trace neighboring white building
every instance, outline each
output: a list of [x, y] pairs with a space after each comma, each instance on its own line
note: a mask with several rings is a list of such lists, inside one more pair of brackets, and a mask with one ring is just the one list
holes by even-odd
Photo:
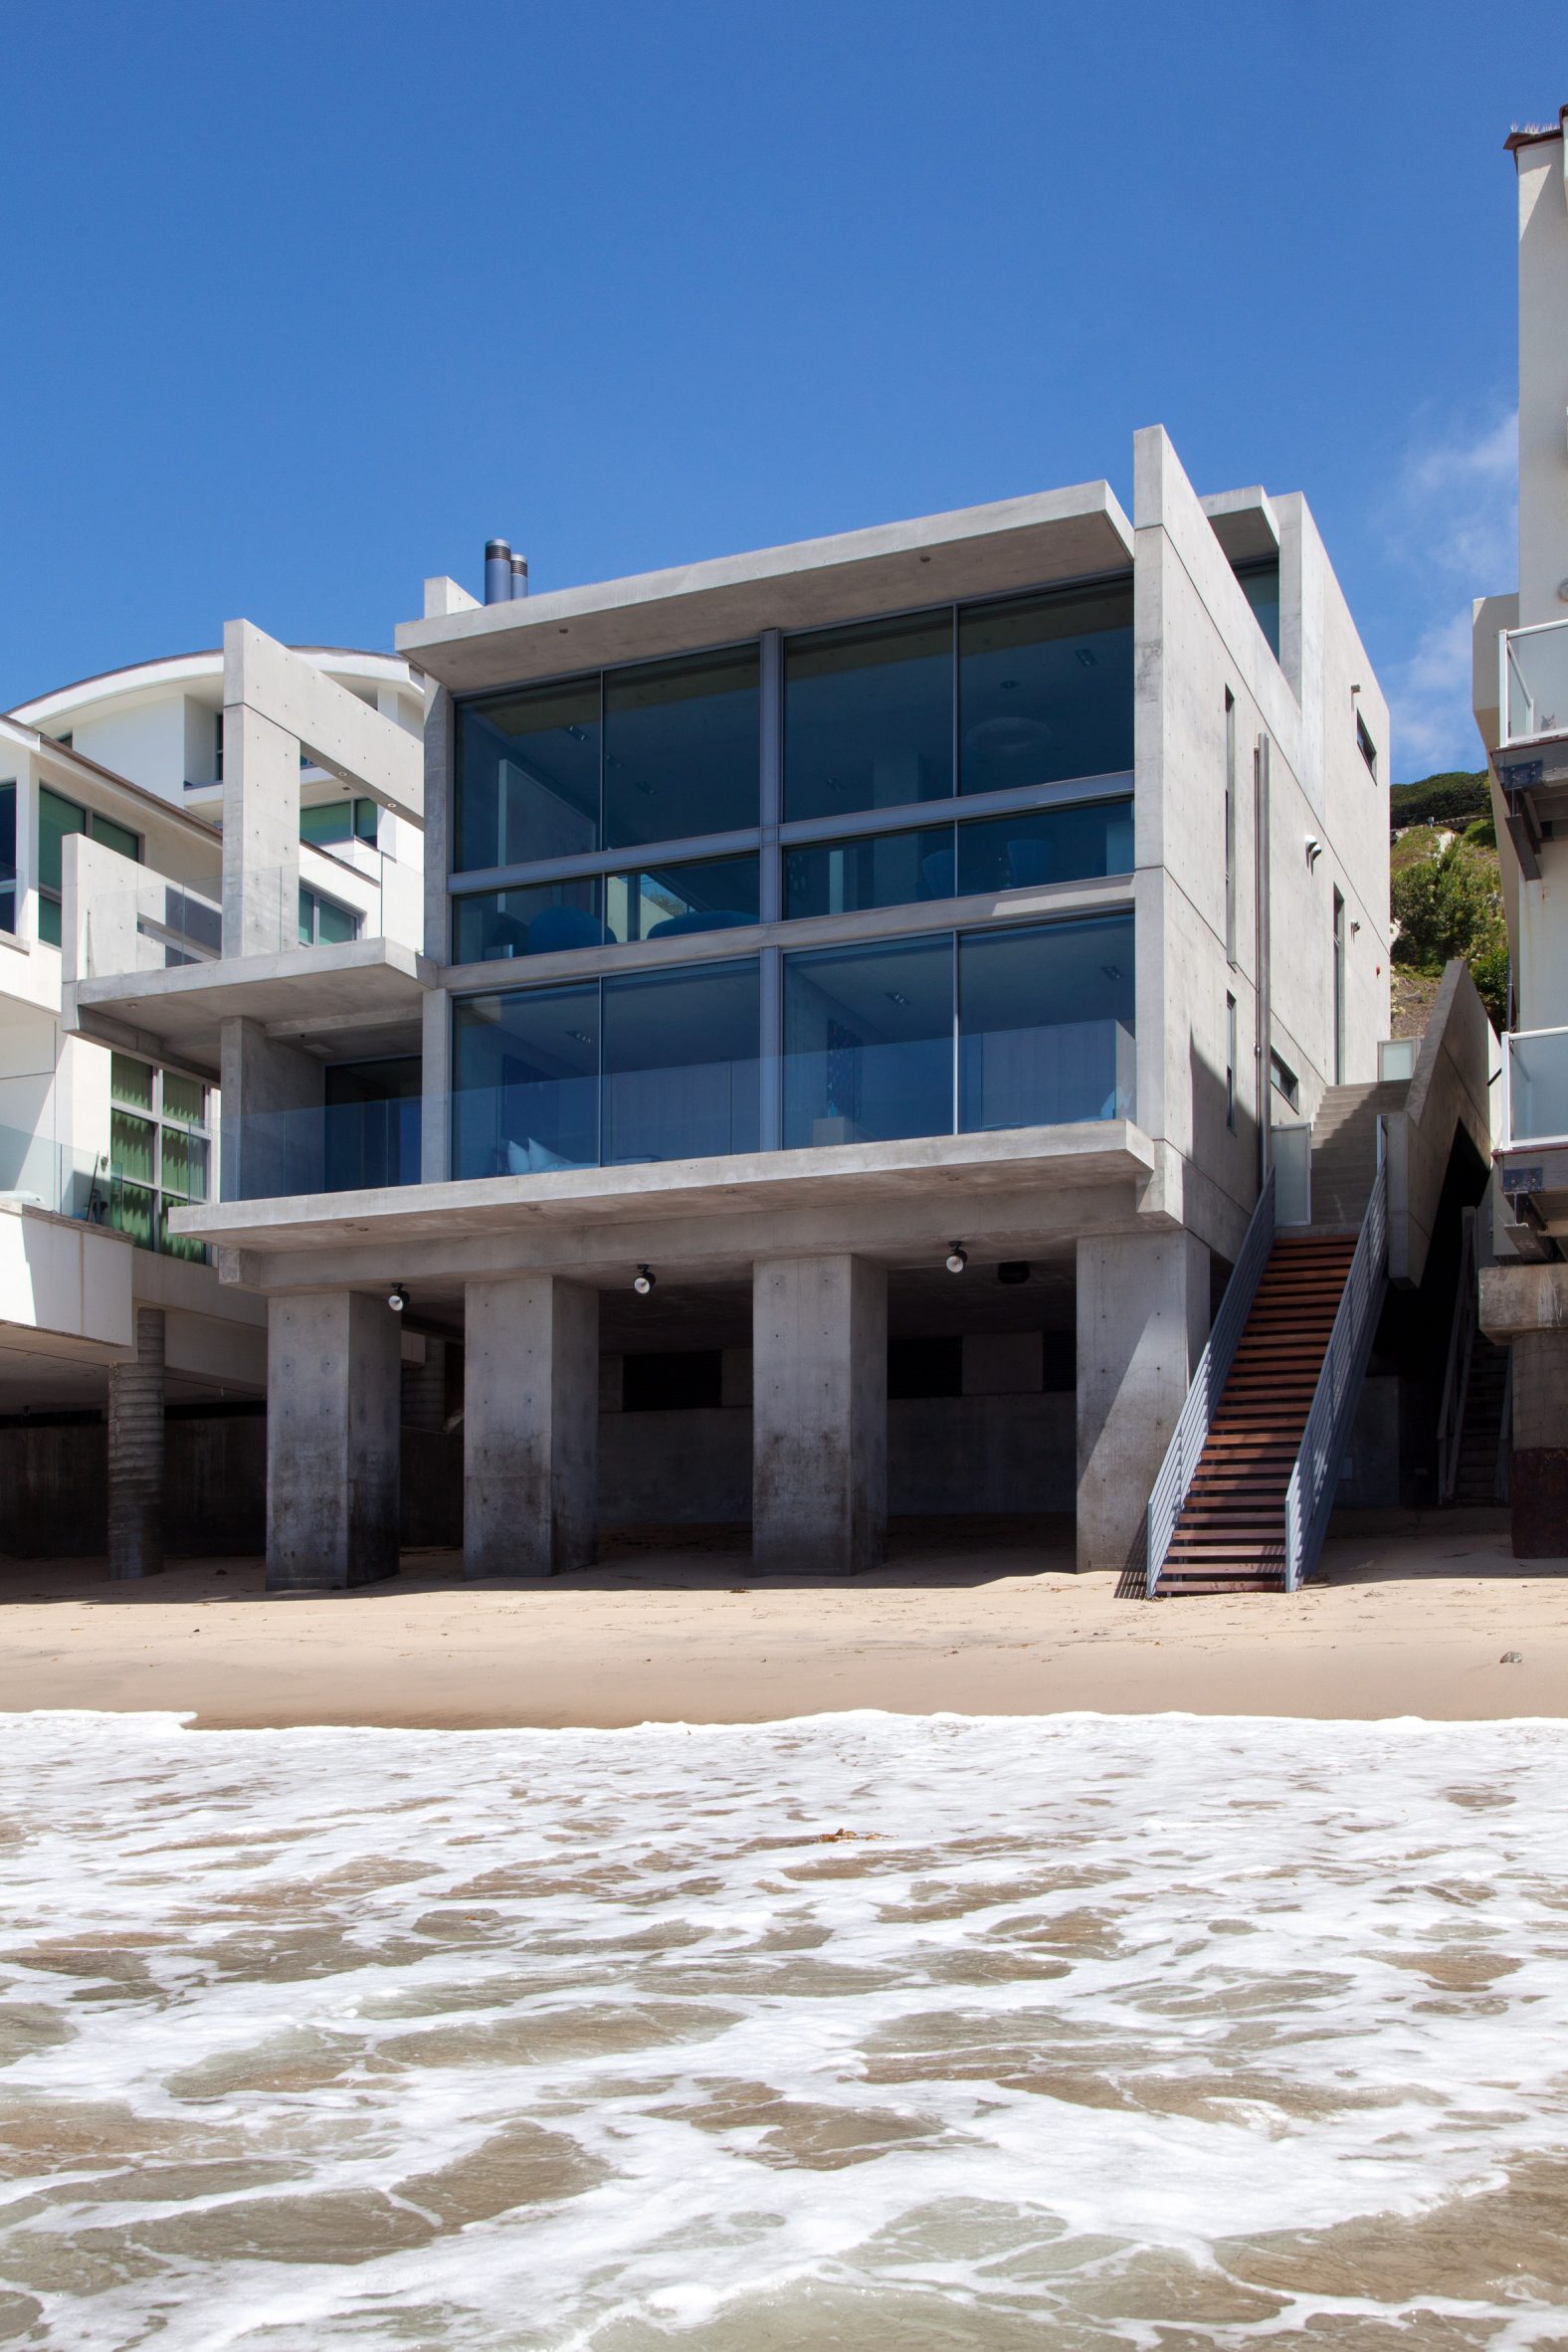
[[1489, 758], [1512, 966], [1511, 1033], [1504, 1038], [1502, 1131], [1497, 1145], [1492, 1237], [1497, 1263], [1480, 1275], [1480, 1320], [1489, 1338], [1511, 1346], [1513, 1415], [1512, 1500], [1515, 1553], [1527, 1557], [1568, 1555], [1568, 147], [1563, 110], [1555, 124], [1517, 131], [1508, 140], [1518, 182], [1519, 433], [1519, 584], [1516, 592], [1478, 600], [1474, 620], [1474, 712]]
[[[229, 651], [140, 665], [41, 696], [0, 720], [0, 1430], [109, 1413], [110, 1555], [116, 1572], [139, 1573], [156, 1558], [157, 1431], [163, 1409], [231, 1408], [265, 1398], [265, 1309], [220, 1279], [205, 1245], [172, 1234], [170, 1211], [216, 1193], [221, 1143], [221, 1057], [196, 1038], [151, 1035], [132, 1022], [79, 1017], [75, 994], [96, 970], [198, 971], [223, 955], [224, 702], [242, 735], [254, 724], [245, 704], [248, 646], [271, 642], [233, 630]], [[417, 811], [383, 809], [290, 742], [302, 841], [271, 845], [274, 901], [299, 940], [416, 939], [422, 919], [422, 843]], [[398, 658], [326, 651], [305, 657], [351, 707], [394, 729], [416, 763], [423, 694]], [[0, 1549], [15, 1526], [30, 1464], [8, 1457]], [[54, 1470], [80, 1487], [62, 1454]]]

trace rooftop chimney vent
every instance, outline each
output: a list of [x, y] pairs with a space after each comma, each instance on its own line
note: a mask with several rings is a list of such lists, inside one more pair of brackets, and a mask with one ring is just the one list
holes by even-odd
[[487, 542], [485, 552], [485, 604], [489, 605], [509, 601], [512, 595], [512, 558], [509, 542], [496, 537]]

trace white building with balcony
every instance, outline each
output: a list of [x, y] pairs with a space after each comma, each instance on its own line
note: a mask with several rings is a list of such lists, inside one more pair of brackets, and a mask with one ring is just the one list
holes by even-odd
[[[89, 1002], [95, 970], [145, 973], [151, 985], [216, 966], [224, 955], [224, 815], [261, 727], [291, 771], [296, 838], [266, 845], [275, 870], [256, 889], [287, 916], [291, 938], [364, 958], [363, 940], [415, 940], [422, 920], [423, 861], [418, 811], [375, 803], [289, 733], [288, 707], [256, 712], [253, 677], [271, 642], [237, 625], [226, 650], [141, 665], [41, 696], [0, 721], [0, 1553], [98, 1549], [106, 1534], [114, 1573], [142, 1573], [160, 1554], [165, 1434], [175, 1453], [173, 1536], [185, 1548], [227, 1548], [260, 1541], [267, 1319], [261, 1302], [222, 1282], [206, 1244], [173, 1233], [170, 1212], [216, 1193], [221, 1145], [221, 1053], [195, 1028], [96, 1015]], [[397, 738], [416, 767], [423, 695], [404, 663], [390, 656], [312, 651], [296, 660], [353, 713]]]
[[1503, 1045], [1503, 1084], [1491, 1231], [1496, 1263], [1480, 1274], [1480, 1321], [1488, 1337], [1511, 1348], [1513, 1421], [1512, 1501], [1515, 1552], [1524, 1557], [1568, 1555], [1568, 146], [1562, 115], [1555, 124], [1514, 132], [1508, 141], [1518, 183], [1519, 416], [1519, 586], [1476, 603], [1474, 625], [1474, 711], [1489, 757], [1511, 962], [1511, 1020]]

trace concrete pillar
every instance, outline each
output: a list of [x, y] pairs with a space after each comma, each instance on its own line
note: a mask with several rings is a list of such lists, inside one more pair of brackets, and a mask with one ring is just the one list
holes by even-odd
[[390, 1577], [398, 1568], [401, 1325], [382, 1295], [337, 1290], [270, 1300], [268, 1371], [268, 1586], [270, 1590], [338, 1590]]
[[111, 1579], [137, 1578], [157, 1573], [163, 1567], [163, 1512], [165, 1437], [165, 1316], [161, 1309], [138, 1305], [135, 1310], [135, 1358], [109, 1367], [107, 1437], [108, 1566]]
[[228, 697], [237, 689], [228, 682], [224, 719], [222, 949], [225, 958], [276, 954], [297, 948], [299, 864], [299, 740], [245, 701]]
[[471, 1281], [466, 1285], [464, 1541], [466, 1576], [546, 1576], [588, 1566], [596, 1556], [599, 1388], [598, 1291], [542, 1274]]
[[884, 1269], [846, 1254], [762, 1261], [753, 1270], [753, 1562], [758, 1573], [856, 1574], [882, 1563], [886, 1513], [886, 1280]]
[[1568, 1330], [1537, 1330], [1512, 1337], [1512, 1420], [1511, 1507], [1513, 1555], [1519, 1558], [1568, 1557]]
[[1078, 1242], [1077, 1253], [1077, 1399], [1078, 1435], [1077, 1561], [1079, 1570], [1123, 1570], [1141, 1557], [1148, 1496], [1207, 1338], [1209, 1325], [1209, 1251], [1187, 1233], [1156, 1233]]

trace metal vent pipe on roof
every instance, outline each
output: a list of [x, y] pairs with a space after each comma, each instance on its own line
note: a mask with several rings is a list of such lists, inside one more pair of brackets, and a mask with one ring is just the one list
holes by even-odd
[[528, 567], [526, 557], [513, 553], [510, 557], [510, 580], [509, 595], [513, 600], [525, 597], [528, 593]]
[[512, 595], [512, 561], [509, 543], [503, 539], [495, 538], [487, 542], [485, 552], [485, 605], [509, 601]]

